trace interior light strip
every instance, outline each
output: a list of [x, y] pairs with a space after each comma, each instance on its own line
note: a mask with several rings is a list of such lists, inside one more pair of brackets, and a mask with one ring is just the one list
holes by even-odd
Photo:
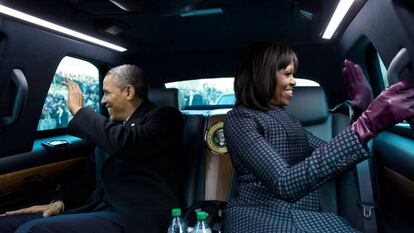
[[354, 1], [355, 0], [340, 0], [340, 1], [328, 25], [322, 37], [324, 39], [331, 39], [336, 30], [346, 14], [350, 8]]
[[180, 17], [186, 17], [201, 16], [214, 15], [223, 14], [223, 10], [220, 8], [211, 8], [207, 9], [203, 9], [195, 10], [188, 12], [179, 14], [182, 16]]
[[73, 37], [93, 43], [99, 45], [121, 52], [127, 51], [127, 49], [117, 45], [101, 40], [73, 30], [67, 28], [47, 21], [30, 15], [24, 13], [2, 5], [0, 3], [0, 13], [31, 23], [43, 27], [65, 34], [69, 36]]

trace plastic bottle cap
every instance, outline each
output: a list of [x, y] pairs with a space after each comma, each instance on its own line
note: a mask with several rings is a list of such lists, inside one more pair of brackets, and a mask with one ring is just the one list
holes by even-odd
[[173, 217], [177, 217], [181, 216], [182, 212], [181, 214], [181, 209], [179, 208], [176, 208], [172, 209], [172, 215]]
[[207, 213], [203, 211], [200, 211], [196, 213], [197, 217], [197, 220], [206, 220], [208, 215]]

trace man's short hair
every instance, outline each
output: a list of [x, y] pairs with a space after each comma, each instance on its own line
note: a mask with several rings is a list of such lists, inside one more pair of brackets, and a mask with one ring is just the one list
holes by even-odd
[[105, 76], [112, 75], [114, 81], [120, 89], [123, 89], [130, 85], [134, 87], [136, 94], [140, 99], [144, 100], [148, 100], [148, 87], [147, 83], [145, 79], [143, 70], [136, 66], [131, 64], [124, 64], [126, 65], [121, 65], [113, 68], [109, 70]]

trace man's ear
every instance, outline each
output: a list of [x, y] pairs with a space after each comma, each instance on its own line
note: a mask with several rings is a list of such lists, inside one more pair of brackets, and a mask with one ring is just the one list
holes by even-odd
[[131, 100], [135, 98], [136, 96], [136, 92], [135, 88], [131, 85], [128, 85], [126, 88], [126, 96], [127, 100]]

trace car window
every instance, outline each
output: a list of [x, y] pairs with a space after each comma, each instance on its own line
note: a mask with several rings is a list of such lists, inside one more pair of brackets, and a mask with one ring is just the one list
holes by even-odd
[[215, 104], [216, 105], [230, 105], [234, 104], [236, 100], [235, 95], [234, 93], [228, 93], [224, 94], [220, 95], [220, 96]]
[[64, 57], [60, 63], [57, 69], [47, 95], [43, 106], [40, 120], [38, 126], [38, 131], [62, 128], [66, 128], [69, 121], [72, 117], [67, 108], [67, 87], [64, 85], [65, 79], [71, 79], [79, 84], [84, 94], [84, 102], [85, 106], [88, 106], [98, 112], [99, 110], [99, 70], [91, 63], [77, 58], [69, 57]]
[[[181, 81], [165, 83], [165, 88], [177, 88], [183, 93], [185, 101], [185, 107], [201, 106], [230, 105], [234, 105], [236, 100], [233, 88], [234, 78], [232, 77], [227, 77], [223, 78], [215, 78]], [[297, 86], [320, 86], [317, 82], [307, 79], [296, 78]]]
[[175, 82], [165, 83], [165, 87], [170, 88], [177, 88], [183, 93], [185, 100], [185, 107], [192, 106], [201, 106], [216, 105], [218, 101], [222, 94], [227, 93], [233, 93], [233, 86], [234, 78], [230, 77], [225, 77], [221, 78], [217, 78], [203, 79], [191, 80]]
[[383, 89], [387, 88], [389, 85], [389, 83], [387, 77], [387, 69], [384, 64], [379, 54], [377, 52], [377, 62], [380, 68], [380, 74], [382, 78]]

